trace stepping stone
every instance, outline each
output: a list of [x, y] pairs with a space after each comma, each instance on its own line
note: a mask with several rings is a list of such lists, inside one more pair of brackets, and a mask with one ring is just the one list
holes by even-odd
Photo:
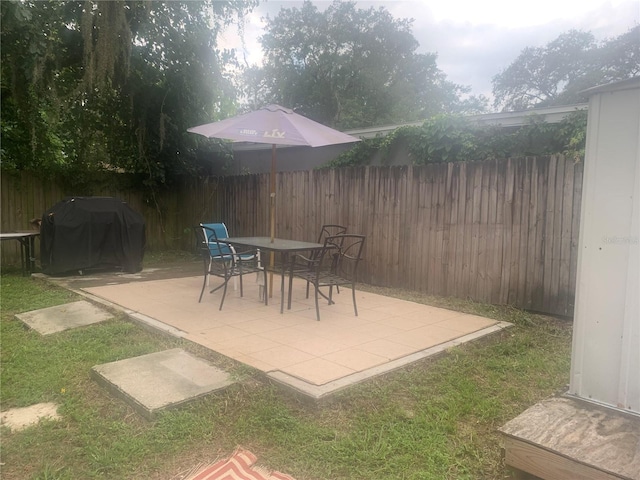
[[16, 314], [16, 318], [24, 322], [27, 326], [43, 335], [47, 335], [78, 327], [90, 325], [104, 321], [113, 317], [112, 314], [87, 301], [82, 300], [57, 306]]
[[156, 413], [162, 410], [183, 405], [225, 388], [233, 383], [228, 373], [221, 370], [179, 348], [168, 350], [96, 366], [92, 368], [92, 375], [95, 380], [118, 397], [122, 398], [145, 417], [152, 419]]

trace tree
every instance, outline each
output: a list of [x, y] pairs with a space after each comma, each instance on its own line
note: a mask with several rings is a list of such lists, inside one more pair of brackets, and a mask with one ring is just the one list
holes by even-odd
[[279, 103], [295, 109], [317, 121], [339, 128], [350, 128], [418, 120], [439, 112], [461, 109], [482, 108], [482, 101], [477, 99], [465, 103], [459, 100], [459, 95], [469, 91], [448, 81], [436, 65], [436, 55], [415, 53], [419, 45], [411, 32], [412, 20], [393, 18], [385, 8], [357, 9], [354, 2], [336, 0], [322, 12], [308, 0], [299, 8], [282, 9], [274, 19], [267, 19], [266, 31], [261, 40], [266, 59], [264, 68], [248, 68], [244, 76], [247, 86], [246, 94], [253, 108], [265, 103]]
[[[63, 48], [63, 39], [59, 30], [52, 25], [64, 23], [64, 13], [60, 6], [49, 2], [32, 2], [0, 2], [2, 21], [1, 77], [2, 123], [2, 165], [4, 169], [40, 166], [39, 158], [46, 157], [52, 166], [64, 162], [62, 152], [65, 139], [58, 134], [58, 128], [49, 129], [49, 125], [59, 126], [62, 120], [56, 113], [59, 97], [58, 92], [66, 86], [68, 58], [79, 52], [71, 48]], [[55, 71], [64, 71], [60, 87], [56, 89]]]
[[231, 53], [217, 50], [216, 37], [221, 26], [243, 16], [256, 2], [194, 1], [190, 2], [92, 1], [60, 2], [59, 1], [0, 1], [3, 24], [2, 35], [2, 165], [5, 170], [31, 169], [35, 171], [64, 173], [77, 182], [89, 172], [104, 169], [124, 171], [137, 175], [140, 184], [153, 188], [168, 184], [179, 174], [193, 172], [197, 139], [185, 132], [187, 127], [210, 120], [233, 109], [234, 92], [231, 83], [223, 77], [221, 65], [232, 59]]
[[588, 99], [582, 92], [586, 89], [594, 86], [628, 78], [640, 74], [640, 26], [636, 26], [620, 36], [598, 44], [591, 33], [572, 30], [563, 34], [543, 47], [526, 47], [511, 65], [493, 78], [494, 105], [505, 110], [521, 110], [537, 106], [559, 105], [584, 102]]

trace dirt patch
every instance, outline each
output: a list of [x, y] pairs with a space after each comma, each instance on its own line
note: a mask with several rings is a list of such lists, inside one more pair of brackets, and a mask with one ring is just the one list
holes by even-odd
[[37, 424], [41, 419], [46, 418], [53, 420], [57, 420], [61, 418], [57, 412], [57, 405], [53, 403], [40, 403], [28, 407], [11, 409], [4, 412], [0, 413], [0, 424], [9, 428], [13, 431], [21, 430], [29, 426]]

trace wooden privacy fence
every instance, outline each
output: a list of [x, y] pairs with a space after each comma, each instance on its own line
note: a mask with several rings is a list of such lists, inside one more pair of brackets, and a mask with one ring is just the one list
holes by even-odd
[[[111, 196], [116, 197], [127, 203], [135, 210], [144, 215], [146, 223], [147, 244], [153, 247], [174, 247], [180, 243], [183, 234], [182, 217], [183, 213], [181, 200], [185, 190], [182, 186], [173, 193], [158, 198], [147, 198], [140, 193], [119, 186], [127, 183], [117, 174], [110, 174], [100, 179], [101, 187], [93, 187], [90, 193], [70, 187], [65, 187], [54, 180], [37, 177], [27, 172], [22, 172], [16, 175], [3, 174], [1, 178], [1, 207], [0, 228], [2, 232], [31, 230], [30, 219], [41, 217], [45, 211], [67, 197], [78, 196]], [[2, 242], [2, 260], [9, 262], [19, 258], [19, 251], [13, 242]]]
[[[583, 165], [556, 156], [550, 157], [396, 167], [371, 167], [282, 173], [277, 175], [276, 236], [313, 241], [323, 222], [347, 225], [349, 232], [366, 234], [365, 258], [360, 277], [363, 282], [375, 285], [399, 287], [431, 294], [467, 298], [482, 302], [511, 305], [557, 315], [573, 315]], [[220, 183], [220, 215], [238, 235], [266, 235], [268, 231], [268, 176], [238, 176]]]
[[[404, 288], [430, 294], [472, 299], [481, 302], [505, 304], [558, 315], [573, 315], [583, 165], [555, 156], [491, 161], [392, 167], [363, 167], [332, 170], [285, 172], [277, 174], [276, 233], [279, 237], [314, 241], [323, 223], [335, 223], [347, 226], [349, 232], [367, 235], [360, 280], [369, 284]], [[153, 201], [144, 201], [139, 194], [114, 191], [99, 193], [121, 197], [146, 217], [148, 245], [152, 248], [192, 248], [194, 240], [190, 227], [201, 221], [225, 221], [233, 235], [269, 235], [269, 174], [185, 180], [181, 186]], [[2, 232], [28, 228], [28, 219], [38, 215], [68, 194], [57, 187], [23, 176], [18, 179], [2, 179]]]

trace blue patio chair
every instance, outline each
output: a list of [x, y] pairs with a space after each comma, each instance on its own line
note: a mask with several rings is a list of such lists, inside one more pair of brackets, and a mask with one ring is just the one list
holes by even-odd
[[[216, 224], [201, 224], [194, 229], [198, 240], [199, 249], [203, 258], [204, 270], [203, 284], [199, 299], [200, 304], [205, 289], [209, 281], [210, 276], [216, 276], [223, 279], [222, 283], [210, 291], [210, 294], [222, 288], [223, 292], [219, 309], [222, 309], [226, 295], [228, 282], [231, 278], [238, 277], [240, 286], [240, 296], [243, 297], [243, 275], [251, 273], [263, 274], [263, 285], [266, 285], [266, 270], [261, 266], [259, 250], [255, 249], [244, 251], [238, 251], [223, 241], [229, 235], [226, 226], [222, 223]], [[264, 295], [265, 305], [268, 301], [265, 288], [260, 290]]]
[[[210, 223], [204, 224], [200, 223], [198, 227], [203, 229], [204, 236], [207, 237], [207, 241], [212, 258], [221, 255], [238, 255], [233, 246], [225, 243], [220, 243], [215, 240], [215, 238], [222, 240], [229, 237], [228, 231], [225, 223]], [[244, 261], [253, 260], [253, 254], [242, 254], [240, 258]], [[258, 261], [260, 261], [260, 252], [258, 249], [254, 255], [258, 255]]]
[[206, 236], [210, 251], [212, 256], [230, 254], [234, 253], [232, 247], [226, 244], [219, 245], [216, 239], [225, 239], [229, 237], [228, 231], [225, 223], [201, 223], [198, 227], [203, 229], [203, 234]]

